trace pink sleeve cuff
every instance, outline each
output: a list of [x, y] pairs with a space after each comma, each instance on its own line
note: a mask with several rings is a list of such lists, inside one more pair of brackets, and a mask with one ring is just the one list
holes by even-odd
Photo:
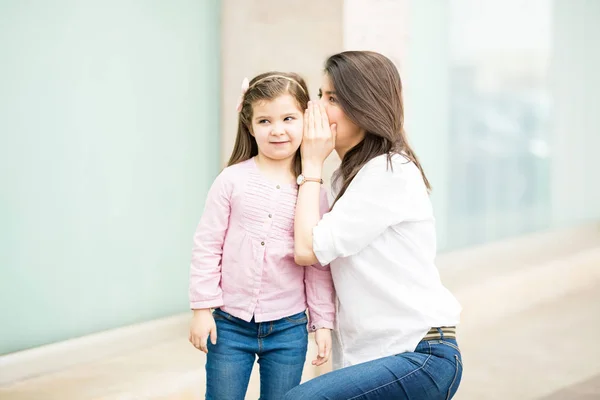
[[197, 309], [202, 309], [215, 308], [220, 307], [224, 305], [223, 302], [222, 298], [218, 298], [213, 300], [198, 301], [194, 301], [190, 302], [190, 309], [194, 310]]
[[310, 321], [309, 328], [309, 332], [313, 332], [319, 329], [325, 328], [329, 329], [333, 329], [334, 327], [333, 321], [317, 320], [319, 321]]

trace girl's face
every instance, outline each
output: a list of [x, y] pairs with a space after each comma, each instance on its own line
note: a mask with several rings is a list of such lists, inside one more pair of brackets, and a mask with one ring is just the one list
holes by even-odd
[[321, 87], [319, 91], [319, 97], [326, 110], [330, 124], [337, 123], [337, 132], [335, 148], [340, 157], [344, 156], [346, 152], [362, 141], [365, 135], [365, 131], [349, 119], [344, 112], [341, 106], [337, 101], [337, 97], [332, 82], [326, 73], [323, 78]]
[[272, 100], [265, 100], [256, 102], [253, 106], [253, 114], [251, 132], [257, 143], [259, 154], [271, 160], [284, 160], [293, 158], [301, 143], [303, 135], [303, 110], [300, 110], [296, 101], [290, 94], [284, 94]]

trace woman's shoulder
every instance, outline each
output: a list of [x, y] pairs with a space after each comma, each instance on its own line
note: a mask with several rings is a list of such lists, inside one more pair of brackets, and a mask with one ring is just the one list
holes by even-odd
[[402, 175], [418, 172], [418, 169], [414, 163], [406, 155], [399, 153], [393, 153], [389, 154], [384, 154], [374, 157], [365, 164], [361, 170], [367, 173], [380, 173], [396, 177]]
[[381, 201], [387, 201], [396, 204], [399, 195], [402, 199], [414, 198], [421, 199], [428, 196], [428, 191], [422, 176], [421, 172], [417, 166], [409, 157], [404, 154], [393, 153], [381, 155], [369, 160], [363, 167], [356, 176], [351, 185], [356, 182], [357, 187], [357, 191], [367, 193], [370, 195], [376, 194], [381, 196]]

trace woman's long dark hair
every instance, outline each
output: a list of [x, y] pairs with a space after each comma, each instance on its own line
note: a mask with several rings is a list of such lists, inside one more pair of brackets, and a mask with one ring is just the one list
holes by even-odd
[[408, 143], [404, 129], [402, 85], [399, 73], [392, 61], [379, 53], [364, 51], [347, 51], [332, 56], [326, 61], [325, 72], [330, 79], [336, 94], [336, 98], [347, 117], [366, 132], [364, 139], [345, 154], [335, 180], [341, 180], [336, 201], [342, 196], [357, 173], [370, 160], [380, 155], [387, 154], [389, 167], [391, 167], [391, 158], [395, 153], [402, 154], [415, 164], [420, 171], [427, 189], [431, 190], [429, 182], [415, 154]]

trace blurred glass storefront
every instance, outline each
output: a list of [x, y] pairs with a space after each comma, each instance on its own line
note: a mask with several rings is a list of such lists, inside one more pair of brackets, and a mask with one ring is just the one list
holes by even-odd
[[600, 190], [594, 182], [600, 167], [594, 151], [600, 144], [599, 92], [600, 80], [596, 71], [600, 70], [600, 2], [555, 0], [447, 0], [383, 0], [372, 2], [361, 0], [345, 0], [344, 36], [346, 49], [369, 49], [383, 52], [397, 62], [404, 81], [407, 131], [430, 176], [434, 190], [432, 196], [438, 222], [440, 251], [484, 243], [537, 231], [583, 223], [600, 219]]
[[552, 95], [549, 86], [549, 69], [551, 44], [551, 0], [519, 1], [503, 1], [451, 0], [449, 10], [449, 149], [448, 216], [447, 247], [456, 247], [486, 242], [550, 227], [550, 159], [551, 138], [550, 121]]

